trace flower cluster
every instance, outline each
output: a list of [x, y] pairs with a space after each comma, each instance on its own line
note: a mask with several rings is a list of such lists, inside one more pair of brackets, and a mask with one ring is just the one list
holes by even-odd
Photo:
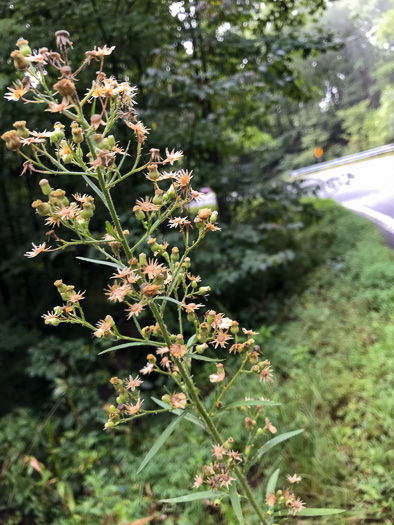
[[[41, 243], [25, 254], [32, 258], [43, 252], [62, 250], [70, 246], [87, 245], [97, 250], [102, 262], [115, 268], [104, 292], [110, 302], [123, 307], [124, 316], [136, 326], [138, 338], [121, 334], [113, 317], [109, 315], [95, 323], [88, 322], [81, 304], [86, 294], [59, 279], [55, 284], [63, 303], [44, 315], [45, 324], [56, 326], [62, 323], [77, 323], [91, 330], [93, 337], [110, 341], [120, 340], [133, 346], [152, 347], [144, 367], [126, 379], [112, 378], [111, 383], [116, 393], [116, 402], [107, 406], [108, 419], [104, 426], [107, 431], [142, 416], [164, 412], [187, 414], [208, 431], [215, 444], [212, 451], [216, 461], [203, 467], [203, 474], [196, 476], [194, 488], [206, 483], [214, 491], [226, 491], [237, 478], [245, 496], [262, 524], [267, 525], [266, 516], [255, 500], [239, 464], [248, 461], [256, 439], [265, 433], [275, 434], [277, 429], [266, 416], [264, 428], [256, 423], [263, 410], [258, 401], [239, 405], [249, 412], [244, 423], [250, 434], [243, 455], [232, 449], [233, 439], [223, 440], [212, 419], [213, 415], [222, 409], [228, 390], [236, 380], [250, 374], [265, 387], [274, 382], [269, 360], [262, 358], [260, 346], [255, 341], [256, 332], [240, 326], [238, 322], [204, 305], [211, 288], [202, 284], [201, 277], [192, 273], [190, 255], [208, 233], [220, 231], [217, 225], [218, 211], [204, 206], [195, 215], [190, 212], [187, 204], [201, 200], [202, 194], [192, 187], [193, 174], [185, 169], [164, 171], [184, 157], [182, 151], [166, 148], [163, 158], [158, 148], [150, 148], [149, 153], [142, 152], [150, 131], [138, 117], [135, 105], [137, 89], [128, 83], [105, 76], [103, 59], [114, 51], [114, 47], [95, 48], [86, 52], [86, 57], [78, 67], [72, 68], [68, 55], [72, 43], [66, 30], [55, 33], [59, 52], [43, 47], [33, 54], [26, 40], [21, 39], [11, 55], [16, 68], [24, 74], [23, 80], [15, 82], [5, 96], [9, 100], [44, 104], [47, 112], [60, 114], [71, 122], [69, 126], [55, 121], [52, 130], [29, 130], [25, 120], [15, 122], [13, 130], [6, 131], [1, 137], [9, 150], [20, 155], [24, 161], [22, 175], [28, 171], [50, 178], [62, 176], [73, 177], [81, 188], [88, 185], [97, 197], [74, 192], [71, 201], [62, 188], [53, 189], [47, 178], [42, 178], [39, 183], [43, 196], [31, 204], [50, 229], [46, 234], [51, 240], [51, 246]], [[122, 227], [111, 193], [117, 185], [140, 173], [152, 184], [151, 195], [139, 198], [130, 209], [145, 231], [140, 239], [128, 240], [130, 232]], [[163, 375], [167, 382], [157, 410], [148, 410], [150, 400], [142, 397], [140, 390], [144, 377], [153, 373]], [[215, 402], [210, 410], [206, 408], [194, 379], [193, 367], [198, 359], [210, 362], [205, 382], [216, 390]], [[303, 504], [288, 488], [286, 493], [269, 496], [269, 507], [283, 500], [293, 513], [303, 509]], [[78, 93], [78, 74], [92, 63], [99, 66], [90, 87], [84, 94]], [[178, 232], [185, 248], [169, 246], [160, 233], [165, 225]], [[97, 206], [104, 205], [110, 216], [105, 226], [95, 225], [95, 234], [90, 230]], [[131, 133], [131, 140], [125, 149], [119, 144], [112, 130], [117, 123]], [[165, 323], [166, 307], [177, 308], [179, 327], [169, 330]], [[51, 86], [43, 66], [54, 69], [57, 79]], [[236, 374], [225, 368], [227, 359], [239, 365]], [[147, 310], [154, 316], [154, 324], [143, 324]], [[134, 140], [135, 154], [129, 153], [129, 146]]]
[[288, 475], [287, 479], [290, 484], [285, 490], [278, 490], [272, 493], [267, 496], [266, 502], [270, 509], [270, 512], [284, 508], [288, 508], [288, 513], [294, 516], [305, 508], [305, 503], [298, 497], [297, 499], [294, 493], [294, 486], [301, 481], [302, 478], [296, 474], [292, 476]]

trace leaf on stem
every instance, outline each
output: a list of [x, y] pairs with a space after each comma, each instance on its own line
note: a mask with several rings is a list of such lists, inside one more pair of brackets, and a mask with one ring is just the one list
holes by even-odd
[[260, 400], [254, 400], [244, 400], [231, 403], [221, 409], [221, 412], [228, 409], [246, 406], [279, 406], [282, 404], [276, 402]]
[[119, 242], [120, 242], [119, 236], [118, 235], [115, 231], [111, 224], [110, 225], [109, 221], [106, 221], [106, 228], [109, 234], [115, 239]]
[[103, 193], [102, 192], [94, 182], [85, 174], [81, 172], [81, 174], [85, 181], [96, 193], [100, 198], [107, 208], [108, 209], [109, 209]]
[[211, 362], [215, 362], [226, 361], [223, 359], [219, 359], [211, 358], [198, 354], [191, 353], [187, 353], [183, 356], [189, 358], [204, 361]]
[[[188, 413], [185, 415], [185, 419], [201, 428], [205, 429], [205, 427], [203, 423], [195, 416], [192, 414]], [[154, 397], [150, 398], [157, 404], [163, 408], [168, 408], [169, 406], [168, 404]], [[181, 415], [184, 411], [180, 409], [175, 409], [169, 412], [170, 413], [176, 415]]]
[[274, 447], [282, 442], [287, 440], [303, 432], [305, 429], [299, 429], [299, 430], [288, 432], [280, 435], [268, 441], [259, 449], [254, 457], [249, 463], [248, 466], [249, 468], [253, 465], [260, 460], [263, 455]]
[[172, 421], [159, 437], [146, 455], [137, 471], [137, 474], [140, 473], [156, 454], [175, 429], [186, 415], [186, 412], [183, 412], [182, 414]]
[[142, 346], [146, 345], [151, 346], [158, 346], [158, 344], [147, 341], [135, 342], [126, 343], [109, 348], [104, 350], [100, 352], [99, 352], [98, 356], [103, 354], [121, 349], [130, 347], [135, 346]]
[[232, 506], [237, 519], [240, 524], [240, 525], [244, 525], [244, 519], [241, 506], [240, 499], [235, 483], [234, 481], [229, 487], [229, 491], [231, 503]]
[[190, 349], [193, 345], [195, 341], [196, 337], [196, 334], [195, 334], [191, 336], [188, 340], [186, 345], [187, 349]]
[[98, 264], [104, 265], [116, 268], [116, 269], [120, 269], [122, 268], [121, 265], [111, 262], [100, 260], [99, 260], [78, 256], [77, 259], [93, 263]]
[[184, 304], [177, 300], [170, 297], [164, 296], [158, 296], [153, 300], [161, 299], [167, 301], [169, 301], [179, 305], [179, 306], [184, 307]]
[[207, 491], [197, 492], [174, 498], [160, 500], [161, 503], [183, 503], [191, 501], [194, 501], [202, 499], [210, 499], [217, 498], [217, 492], [211, 491], [213, 490], [209, 490]]
[[279, 474], [280, 470], [279, 467], [270, 477], [267, 484], [266, 493], [266, 495], [267, 499], [269, 495], [275, 492], [275, 490]]
[[[325, 516], [337, 514], [345, 512], [344, 510], [340, 509], [334, 509], [314, 508], [307, 508], [296, 514], [296, 517], [317, 516]], [[276, 515], [281, 516], [286, 516], [289, 514], [284, 512], [280, 512]]]

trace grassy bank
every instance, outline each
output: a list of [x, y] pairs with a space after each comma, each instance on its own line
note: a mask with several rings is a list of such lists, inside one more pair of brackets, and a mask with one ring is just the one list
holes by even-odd
[[[293, 418], [295, 426], [305, 428], [304, 439], [289, 443], [280, 461], [281, 465], [291, 464], [303, 478], [303, 497], [313, 505], [345, 507], [350, 511], [345, 517], [337, 516], [334, 524], [351, 523], [390, 523], [394, 514], [392, 485], [393, 453], [393, 415], [394, 317], [394, 254], [384, 243], [382, 236], [371, 223], [328, 201], [319, 203], [324, 212], [323, 220], [302, 233], [303, 242], [313, 250], [317, 266], [306, 278], [303, 292], [294, 296], [285, 310], [285, 319], [265, 350], [285, 379], [279, 386], [284, 405], [282, 416], [284, 423]], [[316, 523], [326, 523], [322, 518]]]

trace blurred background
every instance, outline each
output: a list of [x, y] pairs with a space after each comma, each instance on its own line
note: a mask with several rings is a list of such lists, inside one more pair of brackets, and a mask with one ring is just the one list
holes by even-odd
[[[393, 514], [390, 474], [390, 422], [392, 365], [394, 260], [375, 226], [329, 201], [312, 199], [295, 171], [394, 142], [394, 0], [226, 0], [196, 1], [130, 0], [0, 1], [0, 32], [2, 36], [0, 93], [17, 78], [10, 56], [19, 37], [28, 39], [32, 48], [55, 48], [55, 30], [69, 30], [74, 47], [70, 55], [74, 68], [94, 46], [116, 46], [115, 52], [106, 58], [107, 74], [138, 86], [138, 117], [151, 129], [146, 148], [184, 150], [182, 167], [193, 170], [195, 186], [210, 188], [216, 195], [221, 234], [205, 240], [191, 270], [213, 288], [210, 305], [252, 328], [259, 328], [258, 342], [275, 368], [277, 381], [273, 387], [239, 385], [233, 396], [262, 395], [285, 403], [281, 409], [269, 415], [281, 432], [305, 427], [305, 432], [256, 468], [249, 480], [263, 503], [265, 481], [278, 466], [282, 476], [296, 472], [304, 478], [298, 494], [311, 506], [337, 506], [350, 511], [335, 524], [389, 523]], [[101, 430], [107, 416], [103, 407], [113, 397], [107, 383], [113, 374], [123, 378], [145, 364], [145, 350], [110, 353], [97, 357], [100, 348], [83, 329], [45, 326], [40, 316], [59, 302], [53, 282], [58, 278], [88, 292], [84, 307], [92, 323], [111, 313], [124, 333], [132, 329], [120, 310], [107, 302], [102, 292], [111, 274], [75, 258], [90, 255], [88, 246], [27, 260], [22, 253], [44, 240], [45, 226], [29, 205], [40, 194], [37, 174], [22, 174], [22, 161], [0, 143], [0, 269], [0, 460], [0, 522], [12, 525], [128, 524], [145, 517], [152, 524], [235, 523], [225, 501], [219, 509], [199, 502], [175, 508], [158, 503], [161, 498], [182, 495], [211, 453], [202, 435], [186, 423], [167, 443], [166, 458], [157, 457], [138, 477], [135, 473], [141, 458], [168, 422], [163, 418], [141, 421], [110, 435]], [[24, 118], [30, 129], [53, 129], [54, 118], [36, 107], [0, 98], [1, 133]], [[142, 175], [128, 181], [116, 196], [123, 224], [137, 237], [138, 225], [131, 210], [135, 199], [148, 191]], [[94, 64], [79, 76], [78, 90], [83, 93], [93, 80]], [[58, 177], [58, 185], [69, 193], [86, 191], [84, 185]], [[161, 383], [154, 379], [143, 383], [147, 397], [161, 394]], [[239, 427], [223, 421], [237, 442], [245, 437], [241, 415]], [[104, 209], [93, 224], [99, 234], [106, 219]], [[363, 176], [370, 180], [380, 171], [370, 165]], [[125, 144], [131, 137], [121, 128], [116, 138]], [[175, 233], [165, 233], [170, 244], [178, 242]], [[196, 376], [207, 377], [209, 369], [199, 368]], [[387, 175], [392, 172], [392, 157], [384, 169]], [[209, 382], [203, 396], [211, 396]], [[332, 176], [340, 179], [346, 168]]]

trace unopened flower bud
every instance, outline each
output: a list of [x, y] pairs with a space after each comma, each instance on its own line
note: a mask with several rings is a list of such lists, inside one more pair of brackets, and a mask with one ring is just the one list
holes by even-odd
[[239, 323], [236, 321], [232, 321], [230, 329], [231, 333], [236, 334], [239, 332]]
[[141, 266], [145, 266], [147, 263], [147, 258], [145, 253], [141, 253], [139, 256], [139, 263]]
[[176, 198], [176, 191], [174, 185], [171, 185], [169, 189], [166, 193], [166, 194], [169, 199], [173, 199]]
[[208, 312], [207, 321], [210, 325], [213, 322], [214, 318], [214, 317], [216, 314], [216, 312], [212, 310]]
[[83, 132], [83, 130], [76, 124], [78, 123], [73, 122], [72, 126], [71, 124], [72, 133], [72, 137], [74, 142], [78, 144], [82, 143], [84, 139]]
[[41, 179], [39, 182], [39, 184], [41, 188], [42, 193], [47, 196], [51, 193], [52, 190], [49, 184], [47, 179]]
[[65, 78], [56, 83], [53, 87], [64, 97], [68, 97], [72, 95], [75, 91], [75, 85], [73, 81], [69, 79]]
[[201, 335], [206, 336], [209, 334], [210, 330], [210, 325], [206, 322], [204, 322], [200, 324], [199, 328]]
[[175, 262], [179, 260], [179, 249], [177, 247], [173, 247], [171, 253], [171, 260]]
[[147, 326], [143, 328], [141, 332], [143, 337], [146, 339], [149, 339], [151, 335], [152, 331], [151, 327], [149, 326]]
[[197, 216], [194, 220], [194, 222], [197, 228], [201, 229], [204, 225], [203, 221], [198, 217]]
[[161, 399], [164, 403], [169, 404], [170, 404], [170, 396], [167, 394], [166, 394], [162, 396]]
[[113, 135], [109, 135], [107, 138], [107, 142], [111, 150], [115, 145], [116, 143], [115, 137]]
[[41, 216], [45, 216], [49, 214], [50, 212], [50, 207], [48, 203], [43, 203], [41, 200], [37, 200], [32, 203], [32, 207], [36, 209], [37, 213]]
[[114, 428], [115, 426], [114, 422], [110, 421], [109, 420], [106, 424], [105, 422], [104, 428], [108, 430]]
[[256, 364], [257, 365], [253, 365], [251, 369], [253, 372], [258, 373], [260, 372], [260, 369], [258, 365]]
[[259, 362], [258, 365], [259, 369], [261, 370], [265, 368], [265, 367], [270, 365], [270, 361], [268, 360], [264, 360], [266, 361]]
[[21, 143], [20, 139], [17, 134], [17, 131], [13, 130], [12, 130], [5, 132], [1, 137], [1, 139], [5, 141], [6, 145], [7, 148], [12, 151], [16, 151], [20, 149]]
[[29, 45], [28, 46], [28, 41], [24, 39], [19, 39], [16, 44], [20, 51], [24, 57], [30, 56], [32, 53], [32, 51]]
[[59, 293], [65, 293], [63, 292], [67, 291], [67, 285], [64, 284], [62, 280], [56, 280], [54, 283], [54, 284], [57, 289]]
[[151, 164], [153, 165], [148, 166], [149, 174], [148, 173], [148, 178], [152, 181], [156, 181], [160, 176], [160, 174], [157, 168], [159, 167], [155, 164]]
[[256, 365], [258, 362], [258, 353], [254, 351], [250, 354], [249, 359], [249, 361], [252, 365]]
[[[206, 286], [204, 287], [200, 287], [199, 289], [199, 293], [203, 295], [211, 291], [211, 290], [210, 286]], [[194, 284], [193, 282], [192, 284]], [[195, 284], [197, 284], [196, 282]]]
[[54, 125], [54, 129], [55, 128], [53, 132], [50, 136], [50, 142], [56, 145], [60, 143], [65, 137], [64, 130], [63, 132], [64, 127], [61, 123], [57, 123]]
[[[152, 364], [155, 364], [157, 360], [157, 358], [152, 354], [148, 354], [147, 357], [148, 362]], [[151, 328], [150, 326], [149, 328]]]
[[184, 266], [187, 270], [188, 268], [189, 270], [190, 266], [191, 261], [189, 257], [186, 257], [184, 262]]
[[214, 210], [210, 217], [210, 222], [213, 223], [217, 220], [218, 214], [218, 213], [215, 209], [215, 212]]
[[141, 210], [140, 210], [138, 206], [136, 206], [133, 208], [133, 212], [134, 212], [137, 219], [141, 221], [144, 220], [145, 216], [145, 213]]
[[205, 343], [196, 346], [195, 349], [198, 354], [203, 354], [204, 352], [208, 347], [209, 346]]
[[14, 62], [14, 67], [19, 70], [26, 70], [29, 64], [29, 63], [24, 56], [20, 50], [14, 50], [10, 55]]
[[26, 127], [26, 121], [15, 121], [13, 125], [16, 130], [18, 137], [23, 138], [28, 138], [29, 136], [29, 131]]
[[152, 251], [155, 252], [161, 251], [162, 246], [160, 245], [156, 242], [156, 238], [153, 238], [148, 240], [148, 244], [149, 244]]

